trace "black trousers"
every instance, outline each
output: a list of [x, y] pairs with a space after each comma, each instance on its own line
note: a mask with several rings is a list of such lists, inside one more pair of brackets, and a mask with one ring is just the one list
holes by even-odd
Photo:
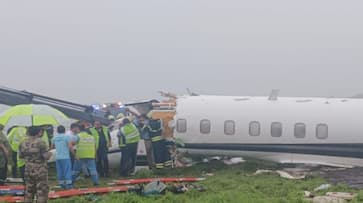
[[134, 144], [129, 144], [122, 148], [121, 153], [121, 161], [120, 172], [120, 176], [125, 177], [129, 176], [130, 174], [134, 172], [136, 164], [137, 151], [138, 143], [132, 143]]
[[17, 174], [18, 169], [17, 164], [17, 155], [18, 153], [14, 151], [12, 151], [12, 162], [13, 160], [12, 169], [12, 176], [13, 178], [17, 178], [17, 176], [18, 172]]
[[102, 177], [108, 177], [109, 175], [109, 164], [108, 155], [108, 151], [107, 147], [103, 148], [99, 148], [97, 151], [97, 157], [96, 161], [98, 174]]
[[163, 158], [164, 148], [163, 140], [161, 140], [159, 141], [152, 142], [152, 145], [154, 156], [155, 165], [157, 169], [161, 169], [164, 168], [164, 156]]

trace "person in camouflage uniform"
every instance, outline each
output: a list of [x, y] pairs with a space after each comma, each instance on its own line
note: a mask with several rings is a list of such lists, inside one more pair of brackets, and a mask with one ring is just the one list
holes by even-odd
[[7, 177], [7, 164], [9, 155], [9, 151], [10, 147], [9, 143], [6, 137], [3, 132], [4, 126], [0, 124], [0, 185], [3, 185]]
[[48, 152], [47, 145], [41, 139], [43, 132], [41, 128], [37, 127], [29, 127], [28, 132], [29, 138], [22, 143], [19, 148], [19, 158], [24, 159], [25, 163], [25, 180], [26, 184], [25, 197], [24, 202], [33, 202], [35, 195], [38, 203], [43, 203], [48, 201], [49, 186], [48, 185], [48, 171], [47, 162], [52, 154]]

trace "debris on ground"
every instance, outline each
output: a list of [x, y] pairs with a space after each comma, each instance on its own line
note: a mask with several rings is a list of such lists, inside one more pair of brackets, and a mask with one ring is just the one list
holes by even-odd
[[357, 195], [352, 193], [334, 192], [327, 192], [325, 196], [315, 196], [311, 193], [307, 191], [305, 191], [305, 197], [307, 197], [306, 201], [307, 200], [314, 203], [345, 203], [345, 202], [353, 200]]
[[304, 196], [307, 198], [312, 198], [315, 196], [309, 191], [304, 191]]
[[159, 181], [155, 181], [146, 185], [142, 190], [142, 194], [146, 196], [153, 195], [158, 195], [164, 193], [167, 187], [163, 182]]
[[295, 180], [305, 179], [307, 177], [304, 175], [300, 175], [296, 176], [292, 175], [285, 171], [277, 170], [276, 171], [270, 170], [260, 170], [256, 171], [254, 175], [269, 174], [278, 174], [280, 177], [288, 179]]
[[336, 170], [332, 169], [328, 170], [326, 168], [323, 173], [320, 173], [321, 176], [326, 179], [333, 184], [345, 184], [352, 188], [357, 189], [363, 189], [363, 168], [359, 167], [355, 167], [357, 168], [340, 169]]
[[171, 190], [173, 193], [178, 194], [182, 194], [187, 192], [188, 190], [189, 192], [189, 187], [188, 189], [187, 185], [183, 184], [174, 184], [174, 185]]
[[175, 167], [177, 168], [181, 168], [190, 167], [194, 165], [194, 163], [192, 159], [187, 157], [188, 156], [184, 153], [182, 153], [177, 150], [176, 149], [173, 153], [172, 157], [175, 163]]
[[330, 192], [326, 193], [327, 196], [340, 198], [342, 199], [347, 200], [349, 201], [354, 199], [357, 195], [357, 194], [350, 193], [338, 192]]
[[211, 156], [210, 161], [218, 161], [222, 160], [222, 158], [218, 156], [214, 156], [216, 157], [212, 157]]
[[176, 194], [182, 194], [187, 192], [193, 190], [200, 192], [205, 192], [206, 190], [206, 188], [205, 187], [201, 185], [189, 184], [174, 184], [172, 188], [168, 189], [172, 192]]
[[228, 160], [223, 160], [223, 163], [227, 165], [234, 165], [242, 163], [246, 162], [245, 161], [243, 158], [239, 157], [234, 157], [236, 158], [232, 158]]
[[315, 191], [315, 192], [323, 190], [326, 190], [332, 187], [330, 184], [323, 184], [313, 190]]
[[311, 200], [309, 200], [313, 203], [345, 203], [347, 202], [343, 199], [338, 198], [334, 197], [324, 196], [318, 196], [316, 197], [315, 197]]

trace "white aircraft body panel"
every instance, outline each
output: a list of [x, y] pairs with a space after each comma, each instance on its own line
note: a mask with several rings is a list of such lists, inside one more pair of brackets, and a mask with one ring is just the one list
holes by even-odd
[[[363, 166], [363, 99], [331, 98], [302, 98], [280, 97], [274, 102], [265, 97], [204, 96], [186, 96], [178, 98], [176, 107], [175, 126], [174, 136], [184, 141], [186, 150], [192, 153], [204, 154], [245, 156], [280, 162], [321, 164], [326, 165]], [[282, 132], [280, 137], [272, 137], [272, 125], [275, 121], [282, 124]], [[250, 122], [258, 122], [260, 126], [260, 133], [256, 136], [250, 136]], [[328, 128], [327, 137], [318, 139], [317, 126], [322, 124]], [[225, 131], [225, 121], [234, 121], [234, 134], [228, 136]], [[305, 124], [305, 132], [303, 137], [296, 137], [295, 124]], [[210, 124], [210, 132], [203, 134], [201, 130], [201, 120], [208, 120]], [[186, 120], [186, 131], [179, 130], [180, 120]]]
[[[175, 137], [181, 138], [185, 143], [198, 143], [202, 142], [215, 143], [233, 143], [300, 144], [307, 143], [311, 144], [342, 143], [363, 143], [363, 100], [357, 99], [333, 99], [311, 98], [280, 98], [276, 101], [270, 101], [263, 97], [245, 97], [249, 100], [242, 100], [244, 97], [207, 96], [185, 97], [178, 99], [176, 120], [181, 119], [187, 119], [187, 133], [181, 133], [175, 130]], [[328, 124], [329, 134], [328, 139], [317, 139], [316, 134], [316, 126], [319, 124]], [[294, 138], [294, 127], [296, 123], [304, 123], [306, 126], [306, 138]], [[282, 137], [271, 137], [271, 122], [281, 122], [283, 127], [282, 133]], [[249, 124], [252, 120], [260, 123], [261, 128], [261, 132], [260, 136], [249, 136]], [[224, 122], [228, 120], [235, 121], [235, 135], [225, 135], [224, 130]], [[200, 121], [207, 118], [211, 123], [211, 130], [210, 134], [202, 134], [200, 131]], [[300, 102], [310, 100], [309, 102]]]

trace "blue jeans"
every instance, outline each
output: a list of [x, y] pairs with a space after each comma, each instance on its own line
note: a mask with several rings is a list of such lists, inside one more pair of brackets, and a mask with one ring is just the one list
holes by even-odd
[[74, 183], [76, 179], [77, 179], [81, 172], [84, 167], [89, 170], [92, 180], [94, 185], [98, 185], [99, 183], [98, 172], [97, 174], [95, 159], [81, 159], [79, 160], [75, 160], [73, 168], [72, 177], [72, 179], [73, 183]]
[[56, 160], [57, 178], [60, 186], [64, 189], [70, 189], [73, 187], [72, 184], [72, 175], [71, 160], [69, 159], [62, 159], [60, 160]]

